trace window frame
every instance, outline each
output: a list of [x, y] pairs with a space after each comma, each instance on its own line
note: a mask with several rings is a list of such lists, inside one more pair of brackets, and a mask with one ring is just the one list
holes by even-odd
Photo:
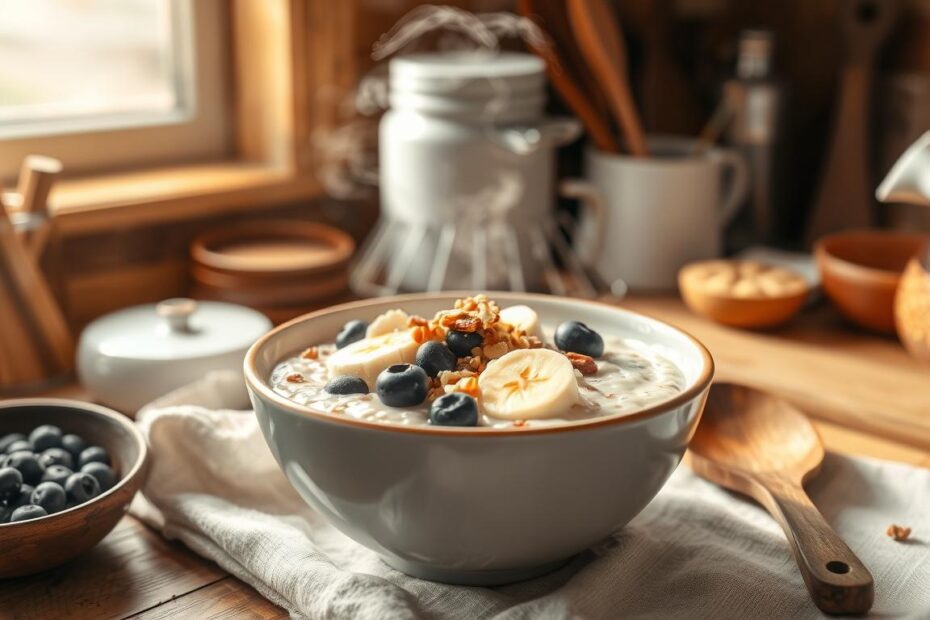
[[231, 148], [231, 116], [229, 92], [229, 36], [227, 6], [223, 0], [171, 0], [176, 26], [172, 36], [189, 42], [175, 47], [181, 54], [193, 56], [180, 59], [184, 83], [182, 91], [188, 99], [182, 109], [156, 116], [134, 113], [48, 122], [53, 129], [34, 130], [41, 121], [36, 121], [32, 130], [11, 130], [12, 135], [0, 136], [0, 145], [4, 155], [0, 160], [0, 179], [13, 179], [22, 160], [29, 154], [40, 153], [61, 159], [69, 175], [84, 174], [228, 156]]

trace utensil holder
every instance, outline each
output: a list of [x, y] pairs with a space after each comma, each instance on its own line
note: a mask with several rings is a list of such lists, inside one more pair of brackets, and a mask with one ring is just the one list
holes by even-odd
[[74, 362], [74, 346], [72, 337], [62, 313], [33, 255], [22, 244], [23, 231], [29, 232], [41, 215], [17, 214], [13, 218], [0, 201], [0, 394], [9, 394], [24, 391], [46, 385], [50, 379], [66, 375], [72, 370]]

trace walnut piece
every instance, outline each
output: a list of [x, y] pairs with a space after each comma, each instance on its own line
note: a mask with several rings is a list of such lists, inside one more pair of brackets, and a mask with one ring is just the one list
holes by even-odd
[[584, 375], [592, 375], [597, 373], [597, 366], [593, 358], [589, 356], [577, 353], [569, 352], [564, 352], [564, 354], [569, 360], [574, 368], [580, 371]]
[[911, 535], [911, 528], [895, 524], [891, 524], [886, 531], [887, 535], [897, 541], [904, 541]]
[[319, 355], [319, 351], [317, 347], [313, 346], [305, 350], [301, 355], [302, 359], [313, 360], [318, 359]]
[[286, 376], [286, 381], [290, 383], [304, 383], [305, 381], [304, 377], [299, 373], [293, 373]]

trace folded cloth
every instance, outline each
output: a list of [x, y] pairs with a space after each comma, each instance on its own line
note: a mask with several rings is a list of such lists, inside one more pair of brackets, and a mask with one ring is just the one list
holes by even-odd
[[[151, 446], [152, 468], [142, 494], [131, 507], [134, 514], [246, 582], [297, 618], [614, 618], [666, 618], [822, 618], [810, 600], [784, 536], [773, 520], [755, 504], [698, 478], [681, 466], [651, 504], [633, 521], [556, 572], [526, 582], [494, 588], [462, 587], [417, 580], [387, 566], [371, 551], [348, 539], [302, 502], [278, 468], [250, 411], [243, 387], [236, 375], [216, 374], [162, 398], [140, 412], [139, 423]], [[930, 618], [930, 470], [830, 454], [808, 489], [816, 505], [875, 576], [875, 616]], [[885, 534], [891, 522], [915, 528], [908, 542], [896, 542]]]

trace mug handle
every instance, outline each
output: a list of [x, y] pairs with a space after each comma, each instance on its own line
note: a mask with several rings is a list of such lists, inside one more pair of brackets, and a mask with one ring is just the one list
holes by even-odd
[[749, 169], [745, 159], [740, 152], [729, 150], [715, 150], [709, 155], [719, 161], [723, 169], [730, 171], [730, 181], [721, 205], [720, 222], [722, 226], [727, 225], [737, 213], [744, 202], [749, 190]]
[[566, 198], [578, 200], [584, 207], [584, 218], [593, 218], [596, 233], [593, 246], [586, 261], [589, 267], [596, 263], [603, 249], [606, 232], [606, 203], [602, 193], [593, 184], [586, 180], [578, 178], [563, 179], [559, 184], [559, 194]]

